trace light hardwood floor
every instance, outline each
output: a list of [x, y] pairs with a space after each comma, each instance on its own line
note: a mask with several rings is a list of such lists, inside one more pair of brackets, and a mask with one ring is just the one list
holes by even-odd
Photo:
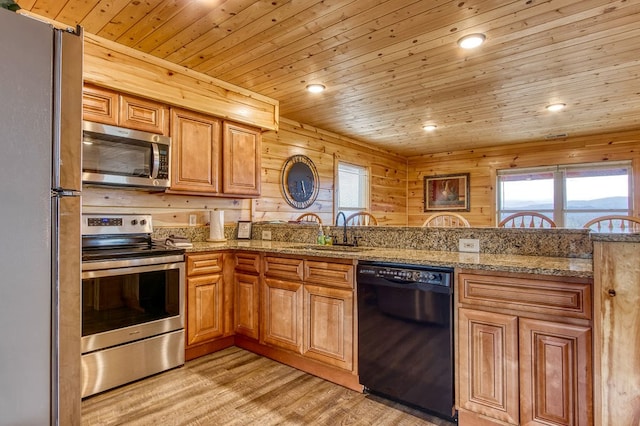
[[188, 362], [182, 367], [85, 399], [82, 404], [82, 425], [261, 425], [402, 425], [449, 426], [454, 424], [380, 398], [356, 392], [236, 347], [232, 347]]

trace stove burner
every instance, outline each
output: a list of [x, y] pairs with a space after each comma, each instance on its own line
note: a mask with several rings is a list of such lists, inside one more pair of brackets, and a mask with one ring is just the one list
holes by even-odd
[[85, 214], [83, 218], [82, 255], [82, 262], [122, 259], [147, 258], [174, 255], [184, 255], [184, 248], [168, 246], [161, 242], [152, 241], [151, 215], [124, 214], [120, 215], [115, 214], [101, 215]]
[[153, 243], [142, 246], [119, 246], [107, 248], [83, 248], [82, 253], [82, 262], [91, 261], [112, 259], [135, 258], [153, 257], [177, 254], [184, 254], [185, 250], [181, 248], [170, 247], [160, 244]]

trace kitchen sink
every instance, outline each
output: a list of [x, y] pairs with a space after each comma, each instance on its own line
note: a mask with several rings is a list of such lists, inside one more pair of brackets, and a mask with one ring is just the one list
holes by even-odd
[[343, 245], [310, 245], [302, 247], [303, 249], [308, 250], [328, 251], [337, 252], [360, 252], [365, 251], [372, 250], [372, 248], [353, 246]]

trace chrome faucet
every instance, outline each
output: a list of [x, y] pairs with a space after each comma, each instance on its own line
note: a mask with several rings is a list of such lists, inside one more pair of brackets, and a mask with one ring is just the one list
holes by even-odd
[[335, 222], [335, 226], [338, 226], [338, 220], [341, 215], [343, 219], [343, 240], [342, 244], [347, 245], [348, 242], [347, 237], [347, 228], [346, 217], [344, 213], [345, 212], [340, 211], [336, 216]]

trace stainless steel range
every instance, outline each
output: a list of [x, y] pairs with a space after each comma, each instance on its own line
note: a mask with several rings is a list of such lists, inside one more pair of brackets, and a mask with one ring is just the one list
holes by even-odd
[[184, 271], [184, 250], [154, 243], [152, 239], [152, 219], [150, 215], [114, 214], [85, 214], [82, 218], [82, 398], [183, 364], [184, 364]]

